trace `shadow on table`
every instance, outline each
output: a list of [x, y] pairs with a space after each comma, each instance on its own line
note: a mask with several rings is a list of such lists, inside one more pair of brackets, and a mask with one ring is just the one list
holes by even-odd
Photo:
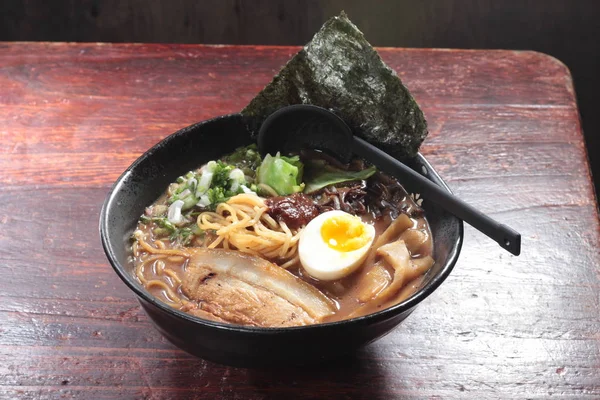
[[[368, 347], [351, 355], [314, 365], [309, 365], [301, 367], [285, 367], [266, 369], [251, 369], [243, 370], [246, 379], [244, 383], [239, 382], [247, 391], [252, 393], [259, 398], [283, 397], [287, 400], [293, 399], [336, 398], [356, 398], [357, 394], [368, 395], [369, 400], [389, 399], [394, 385], [389, 372], [384, 367], [384, 360], [378, 359], [375, 351]], [[241, 387], [231, 387], [231, 394], [240, 392]], [[237, 369], [232, 376], [242, 371]]]
[[183, 390], [169, 391], [169, 398], [178, 399], [187, 398], [191, 395], [217, 399], [241, 398], [262, 399], [280, 398], [285, 400], [300, 399], [340, 398], [344, 399], [365, 398], [372, 400], [388, 399], [398, 393], [399, 387], [405, 386], [405, 382], [398, 378], [402, 376], [401, 363], [390, 363], [390, 357], [383, 358], [376, 346], [372, 345], [351, 355], [318, 364], [296, 367], [283, 365], [276, 368], [253, 369], [224, 366], [193, 357], [176, 363], [169, 369], [170, 373], [168, 379], [163, 375], [160, 385], [164, 388], [173, 385]]
[[369, 400], [389, 399], [392, 384], [389, 380], [390, 376], [385, 369], [381, 361], [375, 357], [375, 353], [366, 348], [352, 355], [315, 365], [309, 365], [301, 367], [291, 367], [266, 370], [248, 370], [248, 384], [253, 386], [255, 392], [269, 398], [275, 390], [279, 394], [289, 394], [289, 398], [356, 398], [359, 393], [363, 395], [368, 394]]

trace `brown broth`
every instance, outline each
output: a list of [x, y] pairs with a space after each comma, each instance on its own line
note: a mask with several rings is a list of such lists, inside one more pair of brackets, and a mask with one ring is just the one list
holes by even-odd
[[[357, 316], [356, 312], [360, 307], [360, 315], [375, 312], [389, 307], [409, 297], [418, 290], [426, 273], [411, 281], [407, 282], [397, 294], [388, 300], [381, 303], [372, 302], [363, 308], [365, 304], [359, 301], [357, 294], [361, 288], [361, 283], [366, 274], [373, 268], [374, 263], [367, 260], [356, 272], [349, 276], [333, 282], [319, 281], [307, 275], [300, 265], [292, 266], [288, 270], [305, 281], [315, 286], [336, 303], [338, 308], [335, 314], [326, 318], [323, 322], [339, 321], [353, 316]], [[151, 294], [162, 301], [176, 308], [186, 310], [189, 305], [189, 300], [183, 293], [180, 285], [172, 275], [183, 281], [187, 263], [187, 259], [171, 257], [164, 259], [148, 262], [142, 273], [142, 279], [138, 278]], [[420, 254], [410, 254], [413, 259], [432, 256], [433, 245], [431, 232], [426, 218], [422, 216], [411, 218], [412, 228], [424, 231], [427, 235], [427, 241], [421, 246]], [[140, 222], [137, 227], [143, 234], [147, 242], [169, 249], [181, 247], [167, 239], [158, 240], [153, 233], [153, 229], [157, 227], [154, 222], [144, 224]], [[376, 239], [389, 225], [391, 221], [389, 217], [380, 217], [377, 221], [370, 213], [361, 217], [364, 222], [374, 225], [376, 232]], [[133, 262], [136, 267], [147, 260], [151, 260], [153, 256], [134, 245], [133, 252]], [[409, 209], [417, 207], [412, 198], [407, 195], [403, 200], [402, 209]], [[172, 293], [160, 286], [154, 285], [158, 281], [168, 285]], [[203, 246], [205, 242], [196, 238], [192, 246]], [[164, 204], [166, 196], [162, 196], [155, 204]], [[394, 273], [392, 268], [387, 266], [388, 271], [392, 277]]]

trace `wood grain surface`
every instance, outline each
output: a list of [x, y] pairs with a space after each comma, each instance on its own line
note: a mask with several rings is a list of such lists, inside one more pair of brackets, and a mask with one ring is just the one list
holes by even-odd
[[133, 295], [117, 277], [104, 256], [98, 234], [98, 211], [113, 181], [144, 151], [172, 132], [197, 121], [241, 110], [298, 48], [174, 45], [0, 43], [0, 398], [114, 398], [285, 399], [340, 398], [346, 399], [435, 398], [600, 398], [600, 227], [571, 79], [567, 67], [551, 57], [535, 52], [493, 51], [381, 49], [382, 58], [397, 71], [424, 109], [431, 131], [421, 151], [460, 197], [523, 234], [522, 256], [513, 258], [484, 236], [467, 226], [462, 254], [451, 276], [395, 331], [347, 359], [313, 367], [254, 370], [222, 366], [189, 356], [164, 340], [143, 313]]

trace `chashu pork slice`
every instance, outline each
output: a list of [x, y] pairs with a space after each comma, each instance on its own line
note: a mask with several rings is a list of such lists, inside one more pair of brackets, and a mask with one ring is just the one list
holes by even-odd
[[[238, 324], [265, 327], [277, 327], [298, 326], [317, 323], [327, 316], [335, 313], [335, 303], [317, 289], [284, 269], [259, 257], [230, 250], [197, 248], [191, 254], [182, 284], [182, 290], [186, 296], [198, 303], [198, 316], [208, 313], [216, 319]], [[194, 314], [194, 310], [189, 311]]]

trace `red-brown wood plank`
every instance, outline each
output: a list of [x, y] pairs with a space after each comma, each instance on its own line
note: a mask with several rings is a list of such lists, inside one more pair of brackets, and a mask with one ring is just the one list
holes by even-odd
[[217, 399], [318, 398], [546, 398], [552, 395], [568, 399], [600, 398], [600, 232], [598, 217], [571, 79], [566, 67], [552, 58], [536, 52], [405, 49], [380, 49], [383, 59], [396, 70], [421, 104], [429, 121], [430, 135], [421, 150], [459, 196], [523, 233], [523, 253], [516, 259], [485, 237], [467, 226], [462, 254], [450, 278], [392, 333], [347, 359], [322, 366], [261, 371], [220, 366], [185, 354], [164, 340], [106, 261], [97, 232], [99, 209], [111, 184], [134, 159], [168, 134], [200, 120], [240, 110], [298, 48], [287, 47], [124, 44], [0, 43], [0, 297], [0, 398], [186, 398]]

